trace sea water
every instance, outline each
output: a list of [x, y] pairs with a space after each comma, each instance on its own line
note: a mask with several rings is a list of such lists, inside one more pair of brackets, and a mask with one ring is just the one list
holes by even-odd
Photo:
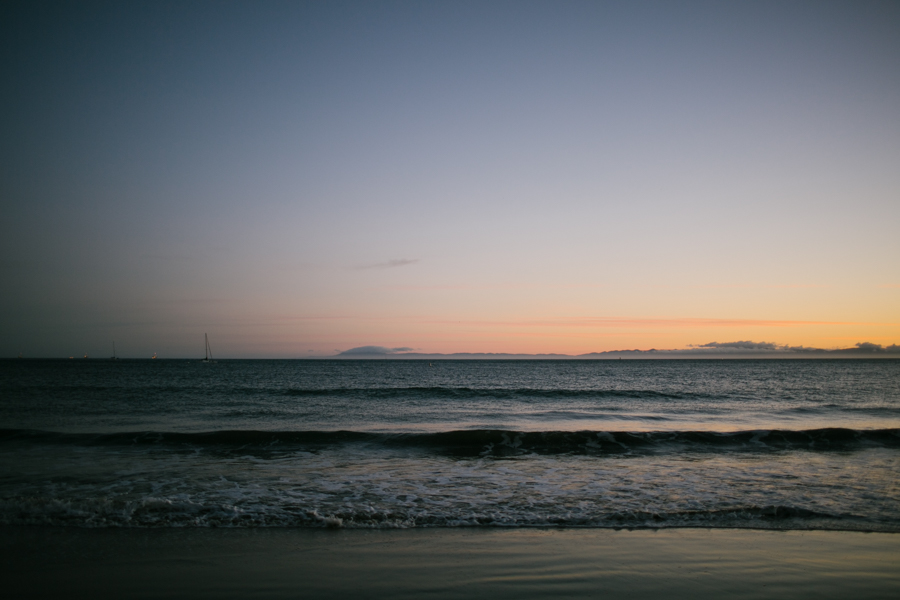
[[90, 527], [347, 527], [351, 528], [440, 527], [738, 527], [900, 532], [900, 361], [896, 360], [534, 360], [359, 360], [228, 360], [215, 363], [181, 360], [0, 360], [0, 525], [33, 524]]

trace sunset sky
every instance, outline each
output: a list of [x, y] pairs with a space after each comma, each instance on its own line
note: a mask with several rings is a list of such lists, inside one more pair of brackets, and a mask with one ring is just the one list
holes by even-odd
[[684, 348], [716, 341], [752, 340], [827, 348], [900, 343], [900, 3], [894, 2], [108, 2], [45, 3], [29, 1], [0, 4], [0, 88], [0, 356], [109, 356], [113, 345], [123, 357], [202, 357], [205, 332], [217, 357], [308, 357], [371, 345], [435, 352], [581, 353], [629, 348]]

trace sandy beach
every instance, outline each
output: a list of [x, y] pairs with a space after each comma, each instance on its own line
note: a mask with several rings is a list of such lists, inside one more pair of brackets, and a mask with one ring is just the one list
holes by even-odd
[[900, 535], [856, 532], [677, 529], [658, 530], [458, 529], [427, 529], [390, 531], [279, 529], [104, 529], [9, 527], [0, 529], [4, 584], [9, 598], [422, 598], [537, 598], [541, 597], [718, 598], [900, 598]]

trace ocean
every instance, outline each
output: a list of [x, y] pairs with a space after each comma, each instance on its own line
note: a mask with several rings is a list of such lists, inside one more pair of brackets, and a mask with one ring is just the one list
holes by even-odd
[[0, 360], [0, 524], [97, 528], [396, 528], [469, 527], [664, 528], [677, 527], [839, 530], [900, 532], [900, 360], [816, 360], [223, 360], [209, 364], [194, 360]]

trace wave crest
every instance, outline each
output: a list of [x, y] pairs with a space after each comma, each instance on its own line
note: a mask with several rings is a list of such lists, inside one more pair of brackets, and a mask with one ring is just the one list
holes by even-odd
[[98, 434], [75, 434], [30, 430], [0, 429], [0, 444], [18, 443], [86, 446], [183, 446], [217, 448], [299, 450], [351, 444], [366, 444], [380, 447], [413, 449], [457, 456], [500, 456], [532, 454], [634, 454], [684, 452], [753, 452], [794, 450], [817, 451], [850, 450], [875, 447], [900, 448], [900, 429], [861, 430], [842, 428], [825, 428], [808, 430], [762, 430], [727, 432], [689, 431], [628, 432], [624, 431], [561, 431], [523, 432], [490, 429], [456, 430], [432, 433], [376, 433], [353, 431], [273, 431], [239, 430], [192, 433], [168, 432], [137, 432]]

